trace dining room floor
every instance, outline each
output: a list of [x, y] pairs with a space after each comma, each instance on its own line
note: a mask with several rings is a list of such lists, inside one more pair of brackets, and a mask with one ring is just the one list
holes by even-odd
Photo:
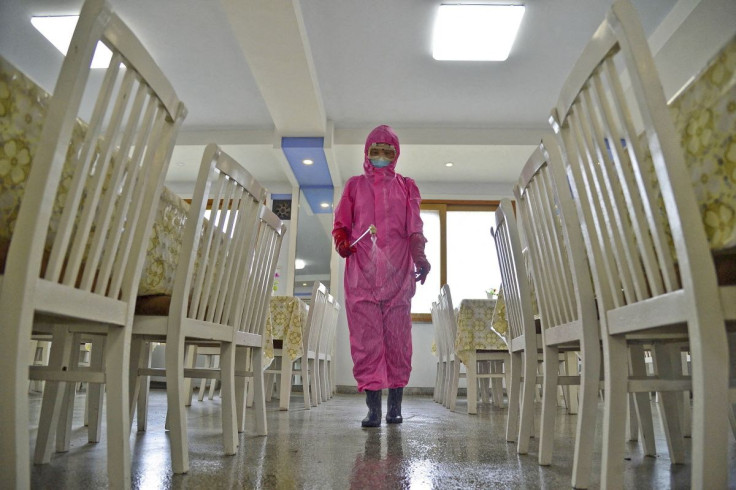
[[[466, 414], [466, 399], [459, 400], [457, 411], [451, 412], [427, 396], [405, 396], [403, 406], [404, 423], [369, 429], [360, 428], [360, 422], [366, 412], [363, 395], [337, 394], [332, 400], [305, 411], [300, 393], [292, 393], [291, 411], [279, 411], [277, 399], [268, 403], [268, 437], [253, 436], [254, 421], [247, 415], [246, 433], [240, 435], [240, 447], [237, 456], [222, 455], [219, 399], [196, 401], [187, 409], [190, 447], [190, 471], [183, 475], [173, 475], [170, 466], [169, 439], [164, 427], [166, 408], [165, 390], [151, 390], [148, 430], [131, 434], [132, 474], [133, 488], [215, 489], [248, 488], [281, 489], [400, 489], [451, 488], [556, 489], [569, 487], [576, 416], [566, 414], [564, 408], [558, 408], [556, 437], [552, 466], [540, 467], [537, 463], [537, 438], [531, 441], [529, 455], [516, 455], [516, 445], [505, 441], [506, 409], [480, 403], [477, 416]], [[94, 489], [107, 487], [105, 435], [99, 444], [86, 443], [86, 429], [82, 426], [84, 393], [79, 393], [76, 400], [71, 448], [68, 453], [55, 453], [50, 464], [32, 466], [32, 488], [77, 489]], [[689, 488], [690, 468], [688, 464], [671, 466], [654, 401], [657, 458], [643, 457], [640, 444], [628, 442], [625, 469], [625, 488]], [[34, 444], [41, 402], [40, 393], [30, 395], [31, 449]], [[599, 422], [591, 488], [598, 488], [600, 463], [600, 418], [603, 406], [599, 403]], [[729, 443], [729, 487], [736, 488], [736, 443], [731, 435]], [[537, 403], [537, 422], [541, 406]]]

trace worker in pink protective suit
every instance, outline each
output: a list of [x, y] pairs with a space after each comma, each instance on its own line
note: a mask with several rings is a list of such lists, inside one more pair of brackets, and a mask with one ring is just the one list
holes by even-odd
[[[378, 427], [381, 422], [381, 389], [389, 388], [388, 408], [386, 419], [388, 423], [402, 423], [401, 404], [404, 386], [408, 383], [411, 370], [411, 301], [416, 289], [415, 282], [425, 280], [431, 267], [424, 253], [425, 240], [420, 212], [420, 193], [414, 181], [394, 172], [400, 152], [398, 137], [388, 125], [377, 126], [368, 136], [365, 145], [364, 174], [349, 178], [335, 212], [333, 235], [338, 253], [346, 259], [344, 282], [351, 351], [354, 364], [353, 374], [358, 384], [358, 391], [366, 391], [366, 400], [369, 410], [368, 415], [362, 422], [362, 427]], [[373, 224], [376, 228], [376, 242], [366, 237], [351, 246]]]

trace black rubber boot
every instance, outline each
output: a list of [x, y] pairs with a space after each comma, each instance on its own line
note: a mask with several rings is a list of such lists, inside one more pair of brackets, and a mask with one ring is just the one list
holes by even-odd
[[388, 424], [395, 424], [402, 423], [403, 419], [401, 413], [401, 406], [403, 394], [403, 388], [390, 388], [388, 395], [388, 402], [386, 420]]
[[381, 407], [382, 397], [382, 390], [365, 390], [366, 396], [366, 403], [369, 409], [367, 416], [362, 421], [362, 427], [379, 427], [381, 424], [382, 411]]

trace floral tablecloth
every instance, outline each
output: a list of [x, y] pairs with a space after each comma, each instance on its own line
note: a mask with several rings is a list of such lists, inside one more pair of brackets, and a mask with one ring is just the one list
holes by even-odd
[[712, 250], [720, 250], [736, 247], [736, 37], [734, 37], [705, 68], [700, 74], [696, 77], [669, 102], [670, 110], [676, 129], [680, 134], [686, 162]]
[[492, 329], [493, 316], [496, 305], [496, 300], [490, 299], [463, 299], [460, 304], [457, 315], [457, 331], [455, 341], [455, 352], [464, 364], [467, 360], [467, 353], [473, 350], [508, 350], [505, 338]]
[[[0, 56], [0, 241], [9, 243], [32, 162], [38, 143], [50, 99], [49, 94]], [[142, 275], [139, 285], [139, 295], [172, 294], [174, 275], [181, 248], [181, 235], [190, 205], [168, 189], [164, 188], [159, 203]], [[47, 242], [49, 246], [54, 236], [56, 226], [61, 216], [61, 205], [64, 201], [66, 186], [62, 183], [53, 212]], [[68, 155], [72, 154], [75, 144], [81, 144], [87, 127], [85, 123], [78, 120], [73, 130], [72, 143]], [[72, 175], [69, 156], [62, 174], [62, 182], [70, 182]]]
[[264, 344], [264, 364], [269, 365], [274, 357], [273, 340], [278, 339], [283, 341], [283, 352], [293, 361], [303, 355], [302, 335], [306, 326], [308, 307], [306, 303], [297, 297], [287, 296], [272, 296], [270, 302], [270, 306], [266, 321]]

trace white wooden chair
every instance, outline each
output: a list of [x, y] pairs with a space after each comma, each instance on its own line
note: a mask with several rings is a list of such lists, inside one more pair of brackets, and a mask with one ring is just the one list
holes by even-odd
[[242, 317], [236, 337], [240, 354], [236, 359], [236, 394], [238, 422], [238, 430], [244, 432], [246, 405], [246, 378], [251, 380], [256, 423], [256, 434], [267, 435], [264, 376], [263, 341], [266, 319], [268, 313], [276, 268], [286, 227], [271, 210], [262, 204], [259, 213], [259, 225], [253, 262], [244, 292], [244, 303]]
[[[449, 287], [445, 290], [441, 289], [438, 299], [438, 311], [437, 316], [440, 324], [441, 336], [441, 345], [445, 366], [445, 370], [443, 382], [441, 403], [447, 408], [453, 410], [456, 404], [457, 388], [461, 374], [459, 365], [460, 361], [456, 356], [455, 351], [456, 323], [454, 317], [454, 310], [452, 306], [451, 299], [448, 295]], [[457, 369], [458, 377], [458, 381], [455, 381], [455, 363], [458, 363]], [[455, 399], [451, 396], [454, 387]]]
[[442, 341], [443, 334], [441, 330], [442, 326], [438, 317], [439, 315], [439, 311], [438, 302], [433, 301], [430, 309], [434, 334], [434, 353], [437, 358], [436, 367], [436, 375], [433, 393], [433, 400], [437, 403], [442, 403], [443, 397], [442, 390], [444, 386], [445, 368]]
[[[530, 286], [525, 263], [522, 253], [522, 246], [519, 232], [511, 203], [508, 199], [503, 199], [496, 211], [496, 228], [491, 230], [495, 241], [500, 269], [508, 324], [508, 340], [510, 356], [509, 382], [507, 386], [508, 396], [508, 414], [506, 436], [507, 442], [517, 441], [517, 453], [525, 455], [528, 451], [529, 442], [534, 430], [534, 413], [535, 385], [542, 381], [537, 379], [538, 352], [541, 346], [541, 336], [537, 334], [533, 312]], [[555, 371], [559, 366], [556, 359], [552, 366]]]
[[330, 372], [333, 356], [334, 349], [337, 317], [339, 310], [339, 305], [334, 296], [328, 293], [322, 327], [320, 335], [318, 356], [319, 388], [322, 402], [326, 402], [331, 397], [333, 381]]
[[[280, 410], [289, 410], [290, 404], [290, 395], [296, 374], [300, 375], [301, 379], [305, 409], [311, 409], [312, 403], [310, 396], [310, 387], [315, 382], [313, 369], [309, 359], [313, 360], [316, 356], [318, 338], [326, 304], [327, 290], [326, 286], [316, 280], [313, 285], [306, 322], [302, 334], [302, 357], [290, 361], [288, 353], [280, 348], [274, 348], [274, 363], [278, 366], [265, 371], [266, 377], [279, 377]], [[272, 389], [273, 385], [267, 381], [266, 385], [268, 390]], [[296, 371], [294, 366], [298, 363], [300, 367]]]
[[[235, 389], [235, 365], [243, 347], [261, 347], [262, 330], [244, 331], [246, 304], [264, 299], [254, 293], [251, 276], [263, 268], [254, 252], [259, 245], [259, 215], [263, 217], [265, 191], [244, 168], [215, 145], [210, 143], [205, 149], [188, 218], [183, 232], [181, 256], [177, 265], [173, 294], [169, 297], [139, 298], [133, 328], [134, 341], [130, 371], [131, 415], [134, 411], [141, 377], [165, 374], [168, 405], [168, 425], [170, 430], [172, 466], [175, 473], [186, 473], [189, 467], [185, 404], [190, 396], [184, 382], [185, 377], [216, 378], [221, 381], [223, 440], [226, 454], [236, 454], [238, 446]], [[220, 367], [206, 369], [185, 369], [184, 358], [186, 346], [190, 344], [219, 347]], [[166, 343], [165, 369], [149, 369], [144, 354], [145, 342], [158, 341]], [[204, 218], [208, 201], [212, 203], [209, 219]], [[265, 413], [262, 427], [258, 426], [259, 433], [265, 433]]]
[[[514, 189], [520, 224], [528, 241], [531, 271], [540, 311], [544, 352], [543, 394], [539, 460], [539, 465], [550, 465], [552, 461], [555, 421], [557, 413], [557, 385], [580, 384], [572, 479], [572, 488], [587, 488], [590, 482], [597, 411], [601, 356], [599, 327], [594, 296], [581, 232], [557, 147], [553, 141], [543, 141], [528, 160]], [[580, 376], [558, 376], [557, 364], [559, 353], [566, 351], [580, 351], [582, 367]]]
[[[13, 487], [29, 487], [27, 376], [28, 372], [27, 346], [33, 332], [43, 325], [43, 331], [54, 333], [48, 366], [32, 366], [30, 378], [46, 380], [34, 461], [41, 463], [50, 459], [52, 437], [59, 414], [63, 383], [82, 381], [107, 384], [107, 416], [108, 474], [110, 484], [127, 487], [131, 485], [127, 399], [127, 372], [132, 313], [152, 220], [178, 128], [186, 112], [167, 80], [139, 40], [103, 0], [88, 0], [84, 5], [52, 96], [19, 210], [0, 288], [0, 322], [4, 334], [0, 349], [0, 383], [5, 391], [0, 400], [0, 447], [4, 484]], [[98, 372], [82, 371], [70, 366], [71, 330], [105, 334], [106, 364]], [[82, 146], [67, 154], [84, 94], [97, 98]], [[86, 81], [91, 77], [90, 61], [99, 40], [114, 52], [109, 67], [101, 72], [101, 86]], [[68, 155], [73, 176], [62, 177]], [[63, 185], [66, 195], [57, 192]]]
[[[693, 488], [726, 488], [728, 477], [728, 344], [724, 319], [736, 320], [736, 286], [719, 288], [702, 221], [683, 158], [682, 147], [671, 120], [649, 47], [633, 6], [627, 0], [618, 0], [581, 54], [566, 82], [549, 121], [558, 137], [581, 223], [600, 316], [604, 356], [605, 400], [601, 486], [614, 488], [623, 486], [623, 439], [628, 391], [657, 391], [672, 463], [683, 462], [684, 456], [675, 391], [690, 390], [690, 380], [681, 374], [679, 348], [667, 349], [664, 341], [686, 335], [690, 342], [693, 399], [691, 483]], [[627, 369], [627, 347], [633, 340], [651, 343], [656, 377], [643, 379], [629, 376]]]
[[[506, 378], [506, 374], [498, 372], [491, 373], [490, 362], [502, 361], [508, 365], [509, 357], [508, 352], [475, 349], [467, 352], [467, 363], [462, 362], [455, 349], [455, 341], [458, 327], [452, 298], [449, 285], [442, 285], [439, 301], [441, 311], [442, 321], [445, 325], [445, 337], [446, 349], [452, 353], [449, 357], [449, 363], [447, 405], [450, 410], [454, 411], [456, 407], [459, 379], [464, 376], [461, 372], [461, 365], [465, 363], [465, 370], [464, 377], [466, 377], [468, 414], [477, 414], [478, 388], [481, 380]], [[479, 370], [479, 365], [487, 365], [488, 369]]]

